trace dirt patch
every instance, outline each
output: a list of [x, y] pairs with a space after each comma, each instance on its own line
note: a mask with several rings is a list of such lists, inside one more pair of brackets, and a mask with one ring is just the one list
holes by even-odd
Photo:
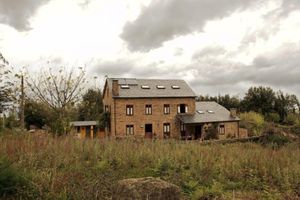
[[118, 199], [127, 200], [131, 200], [135, 199], [144, 200], [179, 200], [180, 198], [180, 192], [179, 188], [175, 185], [162, 180], [157, 178], [150, 177], [146, 177], [144, 178], [139, 178], [127, 179], [119, 181], [115, 187], [112, 198], [114, 200], [120, 200]]

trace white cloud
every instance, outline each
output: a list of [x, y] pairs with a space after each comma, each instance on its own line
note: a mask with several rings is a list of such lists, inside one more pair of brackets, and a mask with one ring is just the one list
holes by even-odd
[[[265, 84], [300, 94], [300, 87], [297, 83], [298, 70], [300, 62], [298, 58], [300, 47], [300, 4], [295, 0], [283, 0], [268, 1], [256, 0], [252, 2], [240, 0], [218, 2], [214, 0], [192, 0], [184, 1], [168, 0], [158, 1], [144, 0], [136, 1], [126, 0], [122, 1], [116, 0], [105, 1], [95, 0], [50, 0], [40, 6], [26, 5], [20, 6], [20, 10], [35, 8], [34, 12], [29, 16], [25, 15], [22, 19], [28, 30], [20, 32], [12, 23], [0, 24], [0, 50], [14, 66], [30, 66], [36, 69], [42, 66], [55, 65], [87, 66], [90, 74], [99, 74], [99, 78], [105, 75], [151, 78], [183, 78], [190, 83], [197, 93], [208, 93], [215, 94], [228, 92], [242, 94], [249, 86], [257, 84]], [[283, 80], [282, 76], [288, 77]]]

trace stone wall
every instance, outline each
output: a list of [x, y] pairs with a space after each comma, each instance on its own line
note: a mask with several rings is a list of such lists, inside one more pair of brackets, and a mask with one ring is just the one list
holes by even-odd
[[[180, 122], [176, 119], [177, 112], [177, 108], [178, 104], [184, 104], [188, 105], [188, 113], [193, 114], [195, 111], [195, 102], [194, 98], [153, 98], [131, 99], [127, 99], [121, 98], [119, 99], [115, 99], [116, 109], [116, 133], [115, 131], [117, 137], [124, 137], [126, 134], [126, 125], [134, 125], [134, 135], [138, 137], [144, 137], [145, 133], [145, 124], [152, 124], [153, 134], [158, 138], [163, 138], [163, 123], [170, 123], [170, 138], [179, 138], [180, 134]], [[134, 105], [134, 116], [126, 116], [126, 105]], [[152, 105], [152, 115], [145, 115], [145, 105], [148, 104]], [[170, 114], [164, 114], [164, 104], [170, 104]], [[113, 120], [112, 125], [115, 124]], [[114, 117], [111, 119], [114, 120]], [[114, 131], [114, 128], [111, 130]]]

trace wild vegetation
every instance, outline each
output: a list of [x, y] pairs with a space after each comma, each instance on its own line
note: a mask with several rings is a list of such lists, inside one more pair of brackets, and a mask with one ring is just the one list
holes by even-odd
[[0, 164], [0, 196], [10, 198], [35, 199], [109, 199], [113, 191], [113, 186], [118, 180], [126, 178], [152, 176], [161, 178], [179, 186], [184, 199], [295, 199], [300, 198], [300, 149], [299, 143], [286, 143], [280, 149], [253, 143], [233, 144], [218, 144], [200, 145], [196, 142], [174, 141], [170, 140], [162, 141], [125, 141], [93, 140], [78, 140], [71, 137], [63, 137], [57, 138], [40, 135], [19, 135], [9, 134], [0, 136], [0, 153], [1, 157]]
[[[41, 128], [47, 125], [50, 129], [50, 134], [26, 134], [19, 131], [20, 123], [18, 113], [10, 107], [17, 105], [20, 97], [14, 98], [14, 93], [17, 89], [7, 76], [13, 74], [8, 68], [8, 63], [0, 53], [0, 112], [10, 114], [0, 119], [0, 198], [15, 199], [110, 199], [115, 184], [118, 180], [126, 178], [152, 176], [161, 178], [179, 186], [181, 190], [183, 199], [300, 199], [300, 145], [297, 139], [300, 135], [299, 101], [295, 95], [273, 90], [268, 87], [251, 87], [242, 99], [228, 95], [213, 97], [200, 97], [199, 100], [213, 100], [227, 108], [238, 108], [241, 127], [248, 129], [250, 136], [256, 136], [266, 132], [267, 136], [257, 143], [215, 144], [199, 144], [198, 142], [165, 140], [161, 141], [133, 141], [127, 140], [121, 141], [101, 140], [78, 140], [67, 134], [70, 120], [98, 120], [101, 126], [107, 126], [110, 118], [109, 113], [103, 113], [102, 96], [100, 89], [89, 89], [83, 88], [85, 71], [81, 69], [78, 73], [63, 70], [55, 73], [48, 69], [35, 79], [28, 79], [26, 82], [31, 92], [27, 90], [25, 102], [25, 121], [27, 129], [31, 124]], [[215, 127], [211, 127], [206, 136], [207, 140], [218, 138]]]

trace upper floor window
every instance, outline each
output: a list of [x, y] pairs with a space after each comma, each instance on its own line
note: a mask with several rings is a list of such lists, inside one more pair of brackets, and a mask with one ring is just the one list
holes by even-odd
[[134, 125], [126, 125], [126, 135], [133, 135], [134, 133]]
[[225, 134], [225, 125], [224, 124], [220, 124], [219, 127], [219, 134]]
[[164, 138], [169, 138], [170, 136], [170, 123], [165, 123], [164, 122], [163, 127]]
[[164, 104], [164, 114], [170, 114], [170, 105], [168, 104]]
[[132, 116], [134, 112], [133, 109], [133, 105], [126, 105], [126, 115], [131, 116]]
[[146, 105], [145, 108], [145, 114], [147, 115], [151, 115], [152, 113], [152, 105], [148, 104], [150, 105]]
[[178, 111], [176, 112], [181, 113], [188, 113], [188, 105], [184, 104], [179, 104], [177, 109]]

